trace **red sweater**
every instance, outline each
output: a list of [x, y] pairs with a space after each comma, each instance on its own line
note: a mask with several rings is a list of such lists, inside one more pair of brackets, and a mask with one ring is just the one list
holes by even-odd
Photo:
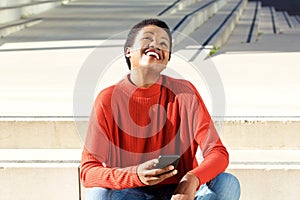
[[[121, 81], [117, 84], [106, 89], [101, 92], [96, 99], [91, 115], [84, 149], [82, 154], [81, 169], [81, 181], [85, 187], [99, 187], [115, 189], [120, 189], [144, 186], [138, 177], [136, 172], [137, 166], [141, 163], [151, 159], [156, 158], [161, 154], [178, 154], [182, 156], [177, 167], [178, 173], [174, 176], [161, 183], [162, 184], [177, 184], [187, 172], [191, 173], [197, 176], [201, 184], [206, 183], [217, 175], [225, 170], [228, 164], [228, 154], [220, 139], [202, 99], [195, 88], [190, 82], [183, 80], [175, 79], [162, 75], [157, 83], [148, 88], [138, 88], [131, 83], [128, 77]], [[201, 163], [197, 163], [196, 154], [198, 147], [200, 147], [204, 159]]]

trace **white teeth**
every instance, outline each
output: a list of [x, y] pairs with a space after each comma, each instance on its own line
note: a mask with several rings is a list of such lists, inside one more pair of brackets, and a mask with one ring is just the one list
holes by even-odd
[[158, 59], [159, 61], [160, 58], [158, 54], [155, 52], [149, 51], [145, 54], [148, 56], [155, 56], [157, 60]]

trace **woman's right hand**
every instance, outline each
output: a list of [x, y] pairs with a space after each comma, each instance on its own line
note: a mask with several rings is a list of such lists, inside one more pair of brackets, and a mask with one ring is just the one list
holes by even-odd
[[177, 170], [175, 169], [174, 171], [174, 166], [171, 165], [161, 169], [154, 169], [155, 165], [158, 164], [158, 159], [154, 159], [147, 161], [139, 165], [137, 169], [138, 176], [142, 183], [146, 185], [155, 185], [165, 180], [166, 179], [171, 177], [177, 174]]

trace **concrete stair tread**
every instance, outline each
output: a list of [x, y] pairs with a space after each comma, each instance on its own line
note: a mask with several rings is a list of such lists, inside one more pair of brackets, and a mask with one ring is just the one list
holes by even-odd
[[27, 19], [15, 20], [15, 21], [3, 24], [0, 25], [0, 37], [4, 37], [10, 34], [21, 30], [35, 25], [41, 22], [42, 22], [42, 18], [29, 18]]
[[43, 4], [53, 2], [63, 2], [63, 0], [38, 0], [40, 1], [35, 1], [27, 2], [19, 4], [12, 5], [8, 6], [0, 7], [1, 10], [10, 9], [18, 8], [22, 8], [28, 6], [40, 4]]
[[[203, 24], [197, 29], [189, 35], [192, 38], [200, 44], [199, 46], [204, 46], [209, 45], [219, 47], [223, 45], [227, 40], [233, 29], [235, 25], [236, 21], [240, 14], [239, 14], [243, 9], [246, 2], [241, 0], [234, 0], [230, 1], [223, 7], [212, 17]], [[188, 45], [189, 41], [183, 41], [181, 45]], [[193, 55], [194, 58], [197, 55]]]
[[5, 23], [6, 23], [21, 19], [21, 18], [25, 18], [29, 16], [35, 15], [48, 10], [64, 3], [68, 2], [68, 0], [48, 0], [46, 1], [39, 1], [29, 2], [24, 4], [20, 4], [13, 6], [5, 7], [1, 7], [0, 10], [0, 24]]
[[[258, 23], [259, 13], [261, 6], [261, 2], [259, 1], [254, 2], [250, 1], [251, 2], [248, 2], [246, 7], [242, 15], [239, 20], [237, 25], [234, 30], [229, 39], [228, 42], [231, 45], [241, 45], [241, 43], [246, 43], [255, 42], [258, 31]], [[228, 48], [228, 46], [225, 47]]]
[[48, 162], [59, 162], [57, 163], [64, 162], [78, 162], [80, 159], [82, 150], [80, 149], [0, 149], [1, 154], [0, 159], [2, 162], [6, 162], [6, 161], [18, 163], [25, 162], [29, 162], [33, 163], [36, 161], [41, 162], [39, 161]]
[[[300, 31], [299, 30], [300, 19], [299, 21], [297, 16], [289, 16], [286, 12], [282, 11], [276, 11], [274, 7], [261, 5], [259, 1], [249, 1], [246, 8], [237, 25], [226, 45], [222, 46], [218, 54], [229, 52], [296, 52], [300, 51], [297, 45]], [[260, 4], [257, 13], [256, 24], [251, 24], [249, 20], [249, 16], [247, 17], [249, 10], [253, 10], [254, 4]], [[253, 35], [249, 41], [249, 28], [253, 25]], [[255, 32], [257, 36], [255, 38]]]
[[[0, 183], [3, 184], [1, 196], [6, 199], [16, 199], [24, 200], [29, 198], [33, 200], [42, 198], [48, 200], [64, 198], [65, 199], [84, 199], [86, 190], [79, 182], [79, 165], [81, 149], [0, 149], [0, 170], [1, 178]], [[229, 150], [231, 161], [227, 171], [237, 176], [241, 184], [242, 191], [242, 199], [250, 199], [267, 197], [267, 199], [282, 199], [286, 198], [291, 199], [297, 199], [296, 196], [300, 194], [297, 190], [293, 189], [287, 194], [283, 194], [282, 191], [288, 191], [288, 188], [277, 183], [282, 181], [292, 183], [294, 188], [299, 187], [299, 182], [291, 181], [300, 174], [300, 150], [259, 150], [255, 151], [251, 150]], [[70, 161], [70, 157], [78, 159], [78, 163], [64, 163], [60, 162], [53, 163], [53, 159]], [[27, 163], [31, 159], [39, 159], [45, 161], [44, 163]], [[12, 163], [10, 158], [5, 158], [4, 154], [9, 154], [14, 155], [14, 162]], [[20, 188], [21, 196], [15, 193], [15, 187]], [[275, 198], [273, 195], [275, 189], [278, 193]], [[25, 158], [26, 163], [20, 163]], [[260, 190], [259, 194], [252, 194]], [[261, 187], [265, 188], [261, 191]], [[255, 179], [255, 184], [252, 183]], [[26, 198], [23, 198], [25, 194]]]
[[294, 29], [296, 27], [300, 27], [300, 17], [295, 15], [291, 16], [289, 16], [289, 17], [291, 21], [291, 24], [292, 22]]
[[[0, 149], [0, 167], [17, 166], [21, 167], [23, 165], [31, 166], [33, 167], [40, 164], [61, 164], [63, 167], [66, 164], [75, 164], [72, 166], [77, 167], [80, 162], [81, 157], [82, 149]], [[247, 150], [229, 150], [230, 158], [230, 169], [238, 167], [242, 165], [247, 168], [251, 169], [253, 165], [258, 166], [258, 165], [262, 168], [273, 166], [274, 168], [277, 165], [294, 168], [296, 167], [300, 170], [300, 150], [262, 150], [264, 149], [256, 150], [251, 149]]]
[[276, 19], [279, 27], [280, 33], [284, 33], [286, 29], [287, 30], [289, 30], [294, 27], [293, 26], [291, 22], [287, 13], [288, 12], [280, 11], [276, 11]]
[[264, 34], [275, 34], [279, 32], [279, 27], [276, 20], [276, 13], [275, 8], [270, 6], [271, 7], [262, 7], [260, 14], [259, 28], [259, 32], [261, 32]]
[[175, 45], [180, 42], [180, 41], [184, 39], [182, 38], [194, 31], [197, 27], [201, 26], [204, 22], [214, 15], [220, 8], [224, 6], [227, 2], [226, 0], [202, 0], [204, 1], [199, 1], [189, 6], [170, 15], [163, 16], [161, 19], [167, 21], [173, 32], [174, 45]]

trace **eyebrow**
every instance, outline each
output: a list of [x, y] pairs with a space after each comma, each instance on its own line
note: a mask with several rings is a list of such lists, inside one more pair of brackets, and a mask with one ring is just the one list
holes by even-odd
[[[146, 34], [148, 33], [154, 35], [154, 32], [150, 31], [148, 31], [146, 32], [143, 33]], [[169, 39], [165, 37], [161, 37], [161, 38], [166, 40], [169, 41]]]

